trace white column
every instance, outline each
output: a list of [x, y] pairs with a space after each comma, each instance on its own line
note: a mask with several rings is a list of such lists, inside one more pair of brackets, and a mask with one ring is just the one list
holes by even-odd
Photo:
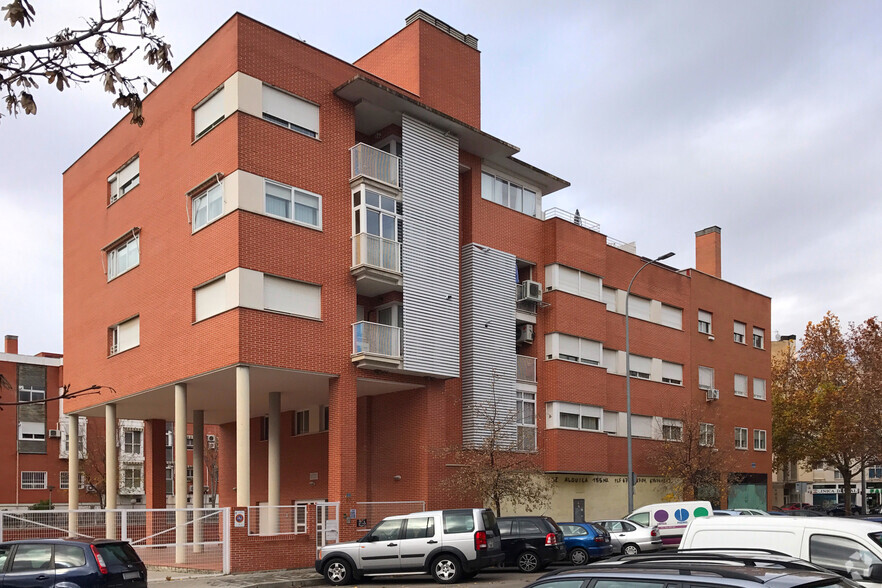
[[176, 546], [175, 553], [176, 563], [184, 563], [186, 559], [187, 525], [187, 496], [188, 492], [187, 475], [187, 393], [186, 384], [176, 384], [174, 394], [174, 460], [175, 474], [174, 479], [176, 532], [175, 537]]
[[[106, 461], [105, 466], [106, 476], [106, 507], [108, 511], [118, 508], [117, 504], [119, 488], [119, 468], [118, 447], [117, 408], [115, 403], [110, 403], [105, 406], [105, 440], [106, 446], [105, 453]], [[106, 512], [106, 537], [111, 538], [117, 538], [116, 529], [116, 523], [117, 513]]]
[[[203, 491], [204, 481], [204, 412], [200, 410], [193, 410], [193, 435], [194, 439], [193, 452], [193, 509], [201, 509], [204, 505], [204, 495]], [[201, 553], [203, 550], [201, 545], [203, 533], [203, 525], [200, 519], [204, 513], [194, 511], [193, 535], [194, 553]]]
[[268, 430], [268, 500], [269, 512], [267, 534], [273, 535], [278, 533], [279, 523], [279, 512], [278, 507], [280, 503], [280, 469], [281, 465], [280, 450], [281, 392], [270, 392], [269, 397]]
[[78, 533], [78, 517], [76, 512], [72, 512], [79, 508], [79, 487], [78, 483], [79, 475], [79, 457], [78, 453], [79, 421], [77, 415], [72, 414], [68, 416], [68, 432], [67, 436], [68, 444], [68, 511], [69, 509], [68, 519], [69, 537], [75, 537]]
[[240, 507], [250, 506], [250, 369], [246, 366], [237, 366], [236, 371], [236, 491], [237, 495], [236, 504]]

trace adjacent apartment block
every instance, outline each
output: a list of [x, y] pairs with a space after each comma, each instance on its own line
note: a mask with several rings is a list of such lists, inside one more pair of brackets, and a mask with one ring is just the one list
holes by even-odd
[[[148, 450], [144, 475], [147, 506], [165, 506], [166, 462], [158, 457], [171, 422], [176, 453], [189, 429], [199, 439], [209, 424], [219, 428], [220, 504], [237, 507], [328, 501], [340, 504], [339, 536], [354, 537], [366, 503], [418, 500], [433, 508], [476, 504], [439, 483], [455, 470], [445, 449], [479, 444], [488, 436], [487, 407], [510, 417], [503, 436], [557, 480], [551, 515], [561, 518], [622, 515], [625, 508], [624, 292], [644, 259], [571, 215], [544, 213], [542, 199], [570, 184], [515, 157], [518, 148], [482, 130], [479, 41], [417, 10], [401, 30], [351, 65], [246, 16], [235, 14], [145, 99], [143, 128], [120, 121], [64, 173], [64, 223], [67, 228], [88, 225], [91, 231], [64, 231], [65, 377], [74, 385], [96, 382], [115, 387], [116, 394], [80, 398], [69, 407], [76, 415], [144, 419]], [[745, 481], [728, 502], [765, 505], [770, 489], [770, 410], [766, 395], [771, 360], [764, 340], [770, 324], [770, 298], [721, 280], [719, 229], [714, 227], [697, 235], [697, 270], [649, 266], [632, 286], [630, 329], [635, 469], [642, 481], [654, 478], [645, 453], [676, 428], [685, 406], [701, 406], [706, 444], [737, 448]], [[665, 494], [659, 484], [637, 483], [637, 503], [655, 501]], [[301, 565], [309, 565], [315, 542], [304, 538]], [[197, 447], [192, 459], [198, 473], [203, 457]], [[183, 480], [180, 462], [170, 476]]]

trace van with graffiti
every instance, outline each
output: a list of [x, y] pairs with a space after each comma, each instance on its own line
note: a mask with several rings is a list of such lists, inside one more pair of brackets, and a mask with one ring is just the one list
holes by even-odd
[[647, 527], [657, 526], [664, 545], [678, 545], [688, 523], [695, 518], [700, 517], [713, 516], [713, 510], [709, 501], [686, 501], [651, 504], [638, 508], [625, 518], [629, 520]]

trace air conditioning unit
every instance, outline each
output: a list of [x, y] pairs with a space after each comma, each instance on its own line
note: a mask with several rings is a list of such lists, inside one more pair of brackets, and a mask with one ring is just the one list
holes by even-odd
[[707, 401], [710, 401], [719, 400], [719, 390], [717, 389], [708, 389], [706, 390], [707, 396]]
[[49, 438], [60, 438], [61, 436], [61, 431], [58, 429], [49, 429], [48, 434]]
[[527, 323], [529, 324], [523, 324], [518, 327], [517, 343], [525, 343], [529, 344], [533, 342], [534, 338], [534, 325]]
[[529, 280], [525, 280], [521, 285], [518, 294], [518, 301], [542, 302], [542, 285], [541, 283]]

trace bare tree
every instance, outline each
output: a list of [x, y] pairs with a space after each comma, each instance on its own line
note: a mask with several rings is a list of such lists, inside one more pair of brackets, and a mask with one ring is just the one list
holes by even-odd
[[[153, 4], [147, 0], [127, 0], [115, 11], [105, 15], [103, 2], [98, 0], [98, 16], [85, 18], [82, 26], [65, 28], [41, 42], [0, 48], [0, 91], [4, 91], [8, 112], [16, 116], [21, 110], [26, 114], [37, 114], [37, 105], [32, 92], [40, 87], [38, 81], [45, 81], [61, 92], [72, 83], [78, 85], [100, 79], [106, 92], [117, 95], [112, 105], [130, 110], [132, 124], [143, 125], [141, 92], [137, 86], [143, 84], [143, 94], [148, 93], [148, 85], [157, 85], [147, 76], [127, 74], [124, 67], [139, 50], [143, 50], [144, 59], [161, 72], [171, 72], [171, 47], [163, 38], [154, 32], [158, 17]], [[19, 24], [22, 28], [33, 25], [36, 11], [31, 0], [13, 0], [3, 7], [4, 19], [13, 27]], [[133, 48], [126, 45], [133, 40], [137, 43]]]
[[[115, 389], [109, 386], [96, 384], [80, 390], [70, 391], [70, 384], [62, 386], [62, 391], [56, 396], [51, 397], [47, 396], [41, 399], [35, 400], [20, 400], [16, 397], [14, 401], [2, 401], [2, 396], [0, 396], [0, 411], [2, 411], [4, 406], [15, 406], [33, 404], [43, 404], [49, 402], [61, 400], [67, 400], [87, 395], [98, 394], [104, 389], [108, 390], [112, 393], [116, 393]], [[4, 389], [14, 392], [14, 388], [4, 376], [0, 375], [0, 392]]]
[[212, 508], [216, 507], [218, 491], [219, 477], [219, 463], [218, 442], [215, 436], [215, 441], [206, 447], [204, 455], [204, 463], [208, 473], [207, 479]]
[[106, 461], [105, 443], [103, 437], [96, 440], [97, 442], [89, 443], [85, 456], [81, 461], [80, 468], [83, 477], [85, 489], [88, 493], [95, 494], [98, 498], [101, 510], [105, 507], [107, 490]]

